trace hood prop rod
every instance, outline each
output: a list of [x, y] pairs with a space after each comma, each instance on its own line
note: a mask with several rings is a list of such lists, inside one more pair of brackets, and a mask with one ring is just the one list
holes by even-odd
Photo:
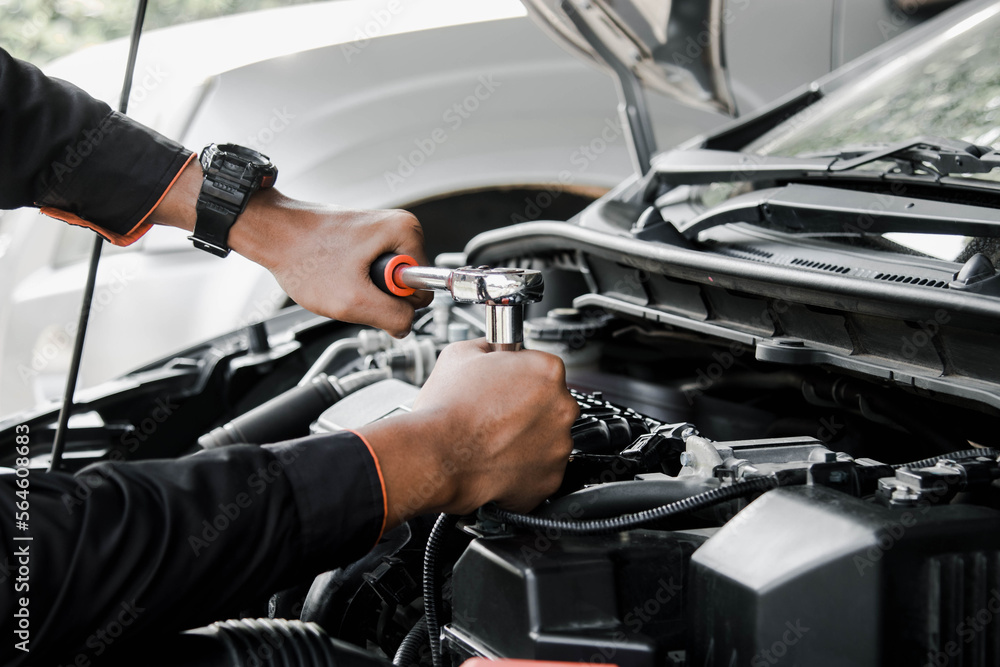
[[618, 108], [628, 141], [629, 152], [632, 159], [634, 169], [640, 178], [650, 171], [651, 159], [656, 150], [656, 143], [645, 93], [642, 85], [629, 66], [600, 39], [582, 12], [578, 3], [571, 0], [562, 0], [563, 10], [590, 45], [612, 69], [620, 103]]
[[[60, 468], [64, 451], [68, 424], [74, 405], [74, 396], [81, 364], [83, 347], [94, 295], [98, 267], [102, 251], [104, 238], [96, 233], [89, 262], [87, 280], [85, 285], [71, 360], [52, 448], [48, 471], [53, 472]], [[132, 85], [139, 43], [147, 7], [149, 0], [139, 0], [132, 31], [125, 75], [119, 101], [118, 110], [121, 114], [126, 114]]]

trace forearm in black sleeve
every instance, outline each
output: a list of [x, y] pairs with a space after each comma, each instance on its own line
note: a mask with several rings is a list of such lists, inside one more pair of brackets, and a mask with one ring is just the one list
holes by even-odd
[[182, 146], [116, 112], [70, 83], [44, 76], [36, 67], [16, 59], [0, 48], [0, 208], [8, 209], [34, 205], [48, 207], [68, 214], [59, 217], [94, 228], [115, 243], [128, 244], [149, 225], [144, 221], [192, 155]]
[[[116, 628], [124, 640], [197, 626], [235, 615], [249, 603], [338, 565], [354, 561], [375, 546], [384, 525], [384, 492], [377, 461], [359, 436], [343, 433], [266, 446], [237, 446], [170, 461], [96, 464], [75, 475], [31, 473], [29, 531], [15, 530], [15, 486], [12, 475], [0, 476], [0, 524], [8, 561], [6, 595], [0, 596], [1, 664], [45, 664], [83, 656], [92, 661], [108, 648], [108, 628]], [[30, 615], [28, 655], [15, 648], [17, 621], [14, 614], [22, 597], [27, 599]], [[20, 550], [27, 549], [29, 576], [20, 583]], [[14, 536], [32, 536], [32, 541], [13, 541]]]

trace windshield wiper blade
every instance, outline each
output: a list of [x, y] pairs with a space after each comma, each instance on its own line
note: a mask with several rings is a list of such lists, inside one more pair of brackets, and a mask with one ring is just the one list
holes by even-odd
[[1000, 167], [1000, 152], [984, 147], [952, 140], [930, 137], [921, 137], [886, 145], [849, 148], [828, 153], [807, 154], [794, 157], [776, 156], [764, 156], [748, 153], [700, 149], [668, 151], [655, 156], [650, 166], [659, 183], [673, 186], [706, 184], [726, 181], [735, 182], [750, 182], [804, 179], [854, 170], [864, 165], [880, 161], [893, 161], [904, 173], [911, 174], [915, 168], [920, 168], [938, 178], [955, 174], [986, 173]]
[[832, 155], [818, 155], [801, 157], [830, 157], [837, 158], [828, 166], [828, 171], [841, 172], [855, 169], [874, 162], [892, 160], [905, 169], [920, 168], [940, 176], [963, 174], [986, 173], [1000, 167], [1000, 153], [989, 147], [935, 137], [918, 137], [891, 144], [875, 147], [862, 147], [851, 150], [844, 150]]

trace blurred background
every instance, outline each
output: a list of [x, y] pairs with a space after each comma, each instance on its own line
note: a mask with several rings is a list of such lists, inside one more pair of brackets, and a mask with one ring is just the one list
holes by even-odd
[[[135, 17], [135, 3], [124, 0], [0, 0], [0, 45], [15, 57], [40, 65], [90, 46], [129, 35]], [[275, 7], [302, 4], [305, 0], [166, 0], [149, 4], [145, 24], [147, 29], [155, 29], [205, 19]]]

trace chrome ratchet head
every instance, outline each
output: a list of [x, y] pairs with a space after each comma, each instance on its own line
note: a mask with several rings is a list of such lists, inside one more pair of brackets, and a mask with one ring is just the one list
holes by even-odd
[[494, 351], [516, 351], [523, 347], [523, 328], [524, 306], [541, 300], [544, 286], [541, 271], [510, 268], [481, 267], [463, 267], [452, 272], [449, 289], [456, 302], [484, 304], [486, 313], [486, 338]]
[[455, 301], [462, 303], [477, 303], [492, 306], [506, 306], [523, 305], [540, 301], [543, 295], [544, 281], [540, 271], [514, 268], [494, 268], [481, 266], [477, 267], [463, 267], [452, 271], [449, 289]]
[[402, 297], [410, 295], [416, 290], [440, 290], [449, 292], [456, 302], [486, 305], [486, 337], [494, 350], [514, 351], [521, 348], [523, 341], [523, 328], [524, 306], [541, 300], [544, 286], [541, 271], [512, 268], [466, 267], [453, 270], [431, 267], [419, 266], [413, 258], [403, 255], [386, 254], [376, 259], [370, 270], [370, 278], [381, 289], [387, 293]]

